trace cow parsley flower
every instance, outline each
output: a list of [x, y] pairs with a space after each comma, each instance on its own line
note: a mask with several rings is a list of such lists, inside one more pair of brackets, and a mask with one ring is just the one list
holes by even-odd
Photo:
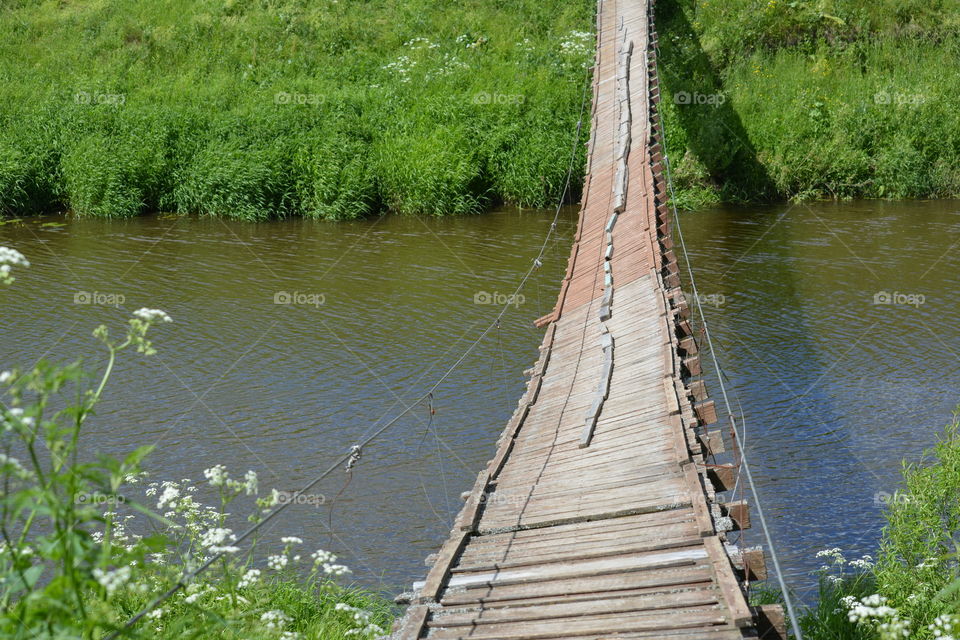
[[180, 496], [180, 490], [174, 483], [168, 482], [164, 482], [162, 486], [163, 490], [158, 500], [157, 509], [162, 509], [166, 506], [168, 506], [175, 509], [177, 505], [177, 500]]
[[258, 487], [258, 480], [256, 472], [252, 470], [248, 470], [244, 476], [244, 483], [243, 487], [245, 491], [246, 495], [253, 495], [257, 493]]
[[124, 566], [113, 570], [109, 570], [105, 571], [98, 568], [94, 569], [92, 573], [97, 582], [106, 590], [108, 597], [123, 586], [130, 580], [131, 572], [130, 566]]
[[285, 555], [272, 555], [268, 557], [267, 562], [269, 568], [276, 571], [279, 571], [286, 567], [289, 561]]
[[133, 316], [147, 323], [160, 322], [169, 323], [173, 321], [168, 314], [162, 310], [156, 309], [142, 308], [133, 312]]
[[315, 564], [333, 563], [337, 560], [337, 556], [327, 551], [320, 549], [311, 554], [311, 558], [313, 559]]
[[934, 619], [933, 623], [928, 626], [928, 628], [938, 640], [954, 640], [957, 635], [960, 634], [960, 616], [951, 614], [943, 614]]
[[215, 527], [202, 534], [200, 541], [201, 546], [208, 548], [211, 553], [236, 553], [240, 550], [237, 546], [225, 545], [223, 544], [228, 541], [236, 541], [236, 536], [233, 534], [231, 529]]
[[849, 605], [848, 619], [854, 623], [875, 629], [878, 633], [881, 640], [891, 640], [910, 637], [910, 621], [900, 618], [898, 610], [887, 605], [887, 599], [879, 594], [873, 594], [858, 600], [854, 599], [850, 600], [844, 599], [844, 603]]
[[0, 284], [11, 285], [15, 279], [11, 274], [12, 266], [30, 267], [30, 263], [26, 259], [19, 251], [8, 247], [0, 246]]
[[198, 583], [191, 583], [187, 588], [187, 594], [184, 598], [184, 602], [188, 604], [192, 604], [205, 595], [217, 590], [209, 585], [200, 586]]
[[842, 565], [846, 562], [841, 549], [837, 547], [833, 548], [827, 549], [821, 551], [816, 554], [816, 558], [829, 558], [835, 565]]
[[254, 584], [260, 580], [261, 572], [259, 569], [249, 569], [241, 578], [237, 586], [241, 589], [245, 588]]
[[261, 615], [261, 622], [263, 622], [268, 629], [280, 629], [292, 619], [282, 611], [278, 610], [270, 610]]
[[203, 475], [213, 487], [224, 487], [228, 479], [228, 473], [223, 465], [218, 465], [204, 470]]

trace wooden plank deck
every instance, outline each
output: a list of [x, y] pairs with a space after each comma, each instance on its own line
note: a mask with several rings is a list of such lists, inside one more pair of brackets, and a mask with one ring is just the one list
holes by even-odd
[[752, 615], [727, 553], [721, 515], [700, 442], [708, 437], [700, 421], [713, 407], [696, 412], [693, 404], [704, 397], [702, 381], [690, 379], [699, 369], [695, 343], [686, 325], [665, 202], [657, 115], [658, 81], [651, 65], [654, 53], [649, 0], [599, 0], [592, 124], [584, 198], [567, 272], [526, 392], [498, 442], [495, 456], [479, 475], [447, 541], [437, 555], [424, 581], [415, 584], [408, 613], [396, 624], [393, 639], [671, 638], [736, 639], [756, 636]]

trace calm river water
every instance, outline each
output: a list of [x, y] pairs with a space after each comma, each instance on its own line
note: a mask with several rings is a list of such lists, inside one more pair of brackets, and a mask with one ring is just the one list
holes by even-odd
[[[131, 311], [143, 306], [165, 309], [176, 321], [153, 331], [156, 357], [125, 355], [87, 434], [87, 450], [118, 454], [145, 443], [157, 445], [147, 465], [154, 479], [202, 478], [202, 470], [220, 462], [236, 474], [254, 468], [263, 486], [293, 491], [432, 385], [494, 318], [499, 308], [487, 302], [511, 292], [535, 255], [550, 224], [550, 212], [505, 210], [478, 217], [439, 219], [400, 217], [340, 224], [293, 220], [258, 224], [156, 216], [117, 221], [40, 218], [0, 226], [0, 244], [17, 248], [33, 262], [10, 289], [0, 291], [0, 367], [84, 356], [93, 368], [102, 361], [90, 331], [102, 322], [119, 332]], [[734, 395], [747, 413], [747, 449], [789, 581], [802, 594], [813, 584], [814, 552], [828, 546], [872, 553], [882, 521], [882, 497], [896, 489], [901, 458], [917, 459], [960, 402], [957, 386], [960, 217], [959, 202], [867, 203], [720, 208], [682, 214], [682, 222], [702, 298]], [[310, 503], [292, 506], [266, 536], [299, 535], [308, 547], [334, 549], [364, 585], [394, 593], [425, 572], [423, 559], [445, 539], [460, 499], [494, 449], [495, 440], [514, 407], [542, 335], [531, 322], [551, 309], [566, 262], [577, 210], [568, 207], [562, 213], [558, 240], [507, 316], [439, 387], [432, 404], [417, 407], [364, 452], [351, 480], [341, 471], [311, 493]], [[747, 532], [746, 543], [761, 544], [759, 527]], [[235, 503], [238, 529], [249, 503]], [[720, 402], [715, 377], [708, 388]]]

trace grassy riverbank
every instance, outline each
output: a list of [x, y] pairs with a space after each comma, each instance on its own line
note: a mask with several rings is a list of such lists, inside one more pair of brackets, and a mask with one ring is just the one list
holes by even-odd
[[247, 219], [297, 215], [336, 219], [365, 215], [387, 208], [400, 213], [443, 214], [475, 212], [499, 200], [537, 207], [555, 202], [561, 194], [581, 98], [593, 52], [593, 3], [527, 0], [496, 3], [468, 0], [439, 7], [425, 0], [307, 1], [163, 0], [147, 3], [113, 0], [80, 3], [45, 0], [7, 4], [0, 16], [0, 211], [9, 215], [64, 209], [88, 215], [127, 216], [153, 210], [214, 214]]
[[919, 0], [727, 0], [723, 1], [665, 0], [657, 3], [665, 118], [681, 205], [691, 206], [716, 201], [742, 201], [783, 198], [915, 198], [960, 196], [960, 85], [956, 61], [960, 58], [960, 6], [955, 2]]
[[[562, 190], [570, 142], [592, 53], [593, 1], [517, 0], [498, 4], [469, 0], [438, 9], [426, 0], [308, 1], [162, 0], [148, 4], [122, 0], [77, 3], [45, 0], [8, 4], [0, 22], [0, 214], [17, 215], [64, 209], [87, 215], [128, 216], [154, 210], [221, 215], [251, 220], [293, 215], [343, 220], [382, 211], [437, 215], [475, 212], [499, 201], [538, 207], [556, 202]], [[787, 198], [960, 197], [960, 34], [960, 9], [955, 2], [846, 0], [663, 0], [657, 5], [666, 120], [680, 205]], [[580, 147], [573, 191], [579, 187], [584, 147]]]

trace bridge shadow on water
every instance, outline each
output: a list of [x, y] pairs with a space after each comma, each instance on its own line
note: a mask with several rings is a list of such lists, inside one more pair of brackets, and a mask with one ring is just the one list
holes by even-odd
[[678, 155], [677, 142], [676, 126], [683, 130], [688, 150], [706, 167], [711, 180], [721, 187], [721, 198], [725, 201], [758, 200], [774, 200], [777, 196], [776, 186], [760, 161], [740, 118], [730, 102], [718, 72], [703, 48], [701, 42], [688, 17], [688, 13], [693, 11], [691, 0], [662, 0], [657, 3], [656, 17], [660, 55], [658, 59], [660, 83], [672, 105], [663, 105], [668, 145], [672, 137], [675, 145], [669, 150]]

